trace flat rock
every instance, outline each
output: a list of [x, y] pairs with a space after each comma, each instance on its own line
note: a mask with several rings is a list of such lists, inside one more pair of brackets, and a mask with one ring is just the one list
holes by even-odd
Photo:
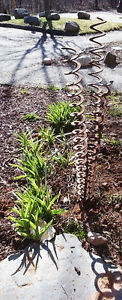
[[[101, 258], [91, 253], [89, 253], [82, 249], [80, 241], [74, 235], [68, 234], [56, 236], [56, 239], [40, 245], [36, 243], [25, 249], [23, 253], [19, 254], [11, 255], [0, 263], [1, 284], [0, 285], [0, 295], [2, 300], [15, 299], [21, 300], [25, 299], [30, 300], [34, 299], [35, 300], [77, 300], [100, 299], [101, 295], [101, 291], [103, 293], [108, 291], [112, 299], [121, 300], [120, 281], [120, 269], [116, 267], [105, 264]], [[109, 277], [113, 278], [110, 286], [109, 282]], [[104, 288], [101, 284], [105, 279]]]
[[38, 17], [32, 16], [28, 16], [24, 17], [24, 23], [26, 23], [30, 25], [39, 26], [41, 21], [40, 20]]
[[100, 233], [90, 232], [88, 233], [88, 237], [87, 241], [93, 245], [95, 246], [99, 246], [107, 243], [107, 239], [99, 234]]
[[65, 32], [69, 34], [78, 34], [80, 28], [78, 24], [75, 22], [71, 21], [67, 21], [65, 25]]
[[29, 15], [29, 13], [26, 9], [22, 8], [16, 8], [14, 11], [15, 20], [16, 19], [23, 19], [24, 17]]
[[11, 19], [11, 15], [7, 14], [0, 13], [0, 21], [7, 21]]
[[84, 19], [89, 20], [90, 18], [90, 14], [87, 13], [83, 11], [79, 11], [78, 14], [78, 19]]

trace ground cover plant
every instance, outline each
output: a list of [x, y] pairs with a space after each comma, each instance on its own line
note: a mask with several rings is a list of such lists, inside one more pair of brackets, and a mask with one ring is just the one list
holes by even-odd
[[[65, 29], [66, 20], [67, 21], [72, 21], [77, 22], [77, 23], [80, 27], [79, 35], [80, 34], [84, 34], [91, 33], [95, 32], [89, 27], [97, 22], [95, 21], [97, 20], [83, 20], [72, 18], [60, 18], [60, 20], [56, 21], [48, 21], [44, 18], [41, 18], [41, 22], [40, 27], [46, 29], [60, 30], [64, 31]], [[122, 24], [120, 23], [111, 22], [107, 22], [107, 23], [101, 26], [99, 26], [99, 29], [106, 32], [113, 30], [120, 30], [118, 29], [122, 28]], [[24, 20], [22, 19], [13, 19], [9, 21], [4, 22], [10, 24], [25, 25]]]
[[[12, 221], [7, 218], [11, 216], [18, 219], [18, 212], [15, 216], [11, 211], [11, 208], [21, 209], [21, 204], [16, 203], [17, 199], [21, 203], [21, 198], [30, 197], [31, 192], [34, 192], [32, 199], [37, 196], [34, 188], [39, 189], [40, 198], [45, 188], [45, 201], [46, 199], [46, 182], [50, 198], [50, 202], [56, 197], [54, 202], [50, 209], [53, 210], [66, 210], [66, 213], [57, 215], [46, 218], [47, 224], [53, 220], [53, 224], [56, 229], [57, 233], [64, 231], [75, 233], [83, 242], [84, 249], [95, 252], [103, 257], [109, 257], [112, 262], [120, 264], [120, 252], [121, 230], [120, 224], [121, 212], [121, 184], [119, 176], [121, 163], [120, 158], [121, 143], [110, 143], [106, 138], [113, 141], [120, 141], [120, 114], [114, 116], [109, 113], [105, 116], [103, 137], [98, 162], [98, 167], [95, 182], [95, 196], [92, 202], [82, 203], [82, 210], [80, 210], [77, 200], [75, 173], [72, 139], [69, 133], [60, 132], [55, 134], [54, 129], [46, 117], [49, 112], [49, 105], [67, 101], [69, 92], [67, 89], [59, 90], [52, 90], [35, 87], [28, 87], [29, 94], [21, 94], [22, 87], [7, 85], [0, 85], [1, 96], [0, 105], [1, 106], [0, 113], [2, 122], [1, 127], [1, 138], [0, 159], [1, 165], [0, 208], [1, 228], [0, 237], [1, 241], [0, 252], [0, 260], [8, 256], [8, 255], [24, 248], [29, 242], [27, 238], [21, 237], [13, 229]], [[26, 226], [27, 234], [34, 234], [38, 240], [42, 233], [40, 230], [40, 219], [42, 216], [40, 212], [37, 216], [34, 209], [34, 216], [29, 216], [32, 207], [28, 200], [28, 210], [24, 209], [24, 213], [28, 212], [28, 220]], [[28, 164], [30, 157], [25, 151], [26, 147], [37, 160], [39, 152], [41, 158], [46, 159], [41, 170], [41, 181], [38, 175], [39, 169], [37, 173], [29, 172], [28, 168], [23, 170], [26, 156]], [[99, 232], [108, 238], [107, 246], [95, 248], [87, 242], [87, 234], [89, 227], [90, 230]], [[35, 111], [40, 118], [35, 122], [31, 122], [23, 119], [24, 115]], [[84, 101], [90, 104], [91, 98], [88, 91], [84, 89]], [[17, 231], [23, 230], [23, 226], [15, 221]], [[22, 169], [11, 166], [14, 164], [22, 165]], [[19, 200], [15, 197], [18, 192]], [[121, 95], [115, 94], [120, 99]], [[20, 177], [15, 181], [14, 177]], [[51, 142], [49, 138], [52, 133]], [[33, 204], [37, 205], [38, 201]], [[31, 227], [31, 231], [27, 228]], [[48, 172], [49, 162], [50, 167]], [[40, 210], [42, 205], [39, 205]]]

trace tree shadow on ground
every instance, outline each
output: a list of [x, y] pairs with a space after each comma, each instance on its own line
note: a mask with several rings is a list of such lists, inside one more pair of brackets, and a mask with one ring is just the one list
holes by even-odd
[[[21, 262], [19, 266], [16, 270], [17, 271], [13, 272], [12, 276], [23, 269], [24, 270], [23, 274], [24, 276], [31, 266], [36, 272], [39, 261], [39, 259], [43, 259], [43, 250], [45, 250], [50, 258], [54, 264], [57, 270], [58, 270], [58, 267], [57, 262], [58, 258], [55, 243], [55, 238], [54, 238], [50, 241], [46, 241], [43, 243], [35, 242], [26, 247], [22, 254], [20, 253], [9, 256], [8, 261], [20, 259], [19, 258], [21, 257]], [[53, 251], [51, 249], [52, 247]], [[42, 253], [40, 252], [42, 251]]]

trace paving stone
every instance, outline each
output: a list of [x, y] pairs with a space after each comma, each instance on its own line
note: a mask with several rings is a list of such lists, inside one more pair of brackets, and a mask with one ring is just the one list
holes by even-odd
[[[95, 297], [101, 297], [101, 292], [103, 293], [109, 289], [109, 295], [113, 295], [112, 299], [121, 300], [120, 282], [120, 269], [109, 265], [105, 264], [101, 258], [85, 251], [81, 246], [80, 242], [74, 235], [68, 234], [63, 235], [58, 235], [54, 241], [39, 245], [36, 244], [36, 243], [25, 249], [24, 253], [22, 254], [11, 255], [0, 263], [0, 272], [1, 276], [0, 295], [2, 300], [14, 299], [23, 300], [68, 300], [77, 300], [100, 299]], [[109, 277], [113, 278], [110, 284], [105, 288], [104, 280], [108, 285]], [[104, 284], [104, 288], [101, 284], [101, 280]]]

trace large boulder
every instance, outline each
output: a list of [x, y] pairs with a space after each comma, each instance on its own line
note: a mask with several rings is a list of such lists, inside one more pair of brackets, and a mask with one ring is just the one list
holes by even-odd
[[78, 19], [84, 19], [89, 20], [90, 18], [90, 14], [87, 13], [82, 11], [79, 11], [78, 14]]
[[60, 15], [57, 13], [52, 13], [47, 16], [47, 20], [59, 20], [60, 19]]
[[112, 54], [113, 53], [108, 52], [106, 56], [105, 61], [104, 61], [107, 66], [113, 68], [117, 65], [116, 59], [116, 55]]
[[79, 25], [75, 22], [71, 21], [67, 21], [65, 25], [65, 32], [68, 34], [75, 35], [73, 34], [78, 34], [78, 33], [80, 29]]
[[40, 19], [38, 17], [32, 16], [28, 16], [24, 17], [24, 23], [26, 23], [30, 25], [39, 26], [40, 26]]
[[20, 8], [16, 8], [14, 11], [15, 20], [16, 19], [22, 19], [27, 16], [29, 15], [29, 13], [26, 9]]
[[8, 14], [6, 14], [0, 13], [0, 21], [7, 21], [11, 19], [11, 16]]

